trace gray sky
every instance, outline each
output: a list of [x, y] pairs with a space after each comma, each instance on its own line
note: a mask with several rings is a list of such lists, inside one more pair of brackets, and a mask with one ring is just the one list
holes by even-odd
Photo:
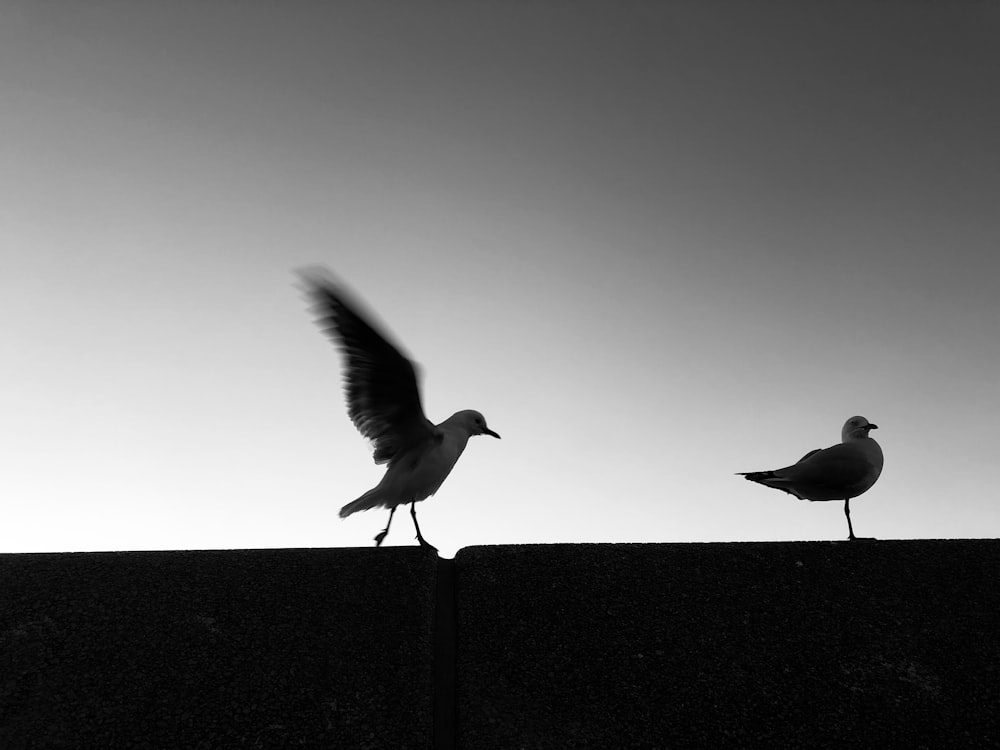
[[[337, 509], [376, 483], [382, 471], [345, 415], [339, 357], [313, 326], [289, 272], [302, 264], [326, 263], [365, 300], [423, 369], [424, 407], [434, 422], [463, 407], [481, 410], [503, 441], [475, 439], [438, 495], [419, 507], [422, 529], [445, 555], [473, 543], [839, 539], [846, 535], [841, 503], [806, 503], [735, 477], [733, 472], [776, 468], [838, 441], [844, 419], [859, 413], [876, 422], [887, 465], [877, 485], [852, 505], [856, 532], [881, 538], [988, 537], [1000, 535], [1000, 514], [992, 484], [1000, 409], [1000, 104], [1000, 5], [983, 2], [614, 2], [290, 2], [9, 0], [0, 7], [0, 352], [2, 551], [367, 545], [385, 522], [384, 510], [338, 519]], [[412, 544], [410, 519], [399, 518], [387, 544]]]

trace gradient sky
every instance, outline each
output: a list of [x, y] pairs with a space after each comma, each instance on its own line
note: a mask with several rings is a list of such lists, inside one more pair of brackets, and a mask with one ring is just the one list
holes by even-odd
[[[885, 538], [1000, 537], [1000, 500], [994, 487], [1000, 394], [1000, 5], [982, 2], [290, 2], [199, 0], [8, 0], [0, 6], [0, 493], [4, 510], [0, 551], [366, 546], [383, 526], [385, 510], [338, 519], [337, 509], [375, 484], [383, 472], [345, 414], [339, 355], [312, 323], [290, 271], [305, 264], [326, 264], [368, 303], [421, 369], [425, 411], [437, 423], [462, 407], [479, 409], [504, 439], [475, 438], [437, 496], [418, 506], [424, 535], [448, 556], [465, 545], [537, 542], [656, 542], [845, 539], [842, 503], [807, 503], [745, 481], [733, 472], [776, 468], [839, 441], [842, 422], [857, 413], [875, 422], [887, 462], [879, 483], [851, 506], [857, 534]], [[400, 514], [386, 544], [413, 544], [412, 524]]]

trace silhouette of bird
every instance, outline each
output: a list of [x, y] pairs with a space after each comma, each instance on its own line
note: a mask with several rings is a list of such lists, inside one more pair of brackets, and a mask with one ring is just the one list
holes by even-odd
[[739, 473], [748, 480], [789, 493], [802, 500], [818, 501], [843, 500], [849, 529], [849, 540], [855, 540], [850, 514], [849, 500], [862, 494], [874, 485], [883, 468], [883, 453], [878, 443], [869, 436], [869, 431], [878, 428], [862, 416], [854, 416], [847, 420], [842, 429], [842, 443], [828, 448], [810, 451], [795, 464], [771, 471]]
[[379, 547], [387, 535], [396, 507], [408, 504], [420, 546], [436, 549], [422, 537], [414, 505], [435, 494], [454, 467], [472, 435], [488, 435], [499, 439], [500, 435], [489, 429], [482, 414], [473, 410], [459, 411], [436, 426], [427, 419], [422, 408], [415, 367], [363, 313], [361, 304], [324, 268], [311, 268], [298, 271], [319, 326], [338, 346], [342, 353], [344, 366], [344, 385], [349, 417], [361, 434], [373, 443], [375, 464], [387, 464], [387, 470], [379, 484], [342, 508], [339, 514], [342, 519], [356, 512], [381, 507], [391, 511], [386, 527], [374, 539]]

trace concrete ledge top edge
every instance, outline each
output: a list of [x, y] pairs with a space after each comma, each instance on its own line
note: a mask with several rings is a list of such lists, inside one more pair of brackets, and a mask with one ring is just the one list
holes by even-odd
[[[791, 547], [807, 545], [852, 546], [887, 546], [899, 544], [982, 543], [1000, 543], [998, 536], [977, 538], [933, 538], [860, 540], [853, 542], [846, 540], [806, 540], [707, 542], [587, 542], [519, 543], [488, 545], [473, 545], [459, 549], [454, 556], [481, 550], [578, 548], [583, 549], [605, 548], [702, 547], [733, 547], [748, 546]], [[0, 557], [42, 555], [144, 555], [257, 554], [320, 553], [325, 554], [436, 555], [415, 545], [378, 548], [372, 546], [354, 547], [201, 548], [197, 549], [103, 550], [61, 551], [0, 552]], [[445, 561], [452, 558], [440, 557]]]
[[562, 549], [576, 548], [582, 551], [598, 548], [616, 549], [639, 548], [646, 550], [653, 548], [691, 549], [696, 548], [712, 549], [766, 547], [774, 549], [824, 546], [852, 548], [872, 548], [902, 545], [910, 546], [925, 544], [929, 545], [952, 544], [1000, 544], [1000, 538], [985, 537], [983, 538], [958, 538], [857, 540], [853, 542], [846, 540], [806, 540], [710, 542], [599, 542], [577, 543], [534, 543], [495, 545], [480, 545], [461, 548], [456, 554], [456, 558], [464, 554], [485, 550], [523, 549], [527, 550]]

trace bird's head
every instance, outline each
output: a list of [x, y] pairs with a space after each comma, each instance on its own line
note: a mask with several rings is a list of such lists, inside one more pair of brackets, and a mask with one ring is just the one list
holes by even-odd
[[868, 437], [869, 431], [878, 428], [877, 424], [870, 423], [864, 416], [854, 416], [847, 420], [844, 425], [842, 431], [842, 441], [856, 440]]
[[454, 421], [465, 429], [470, 436], [485, 434], [500, 439], [500, 435], [488, 428], [484, 417], [480, 412], [473, 410], [466, 410], [454, 414], [450, 421]]

